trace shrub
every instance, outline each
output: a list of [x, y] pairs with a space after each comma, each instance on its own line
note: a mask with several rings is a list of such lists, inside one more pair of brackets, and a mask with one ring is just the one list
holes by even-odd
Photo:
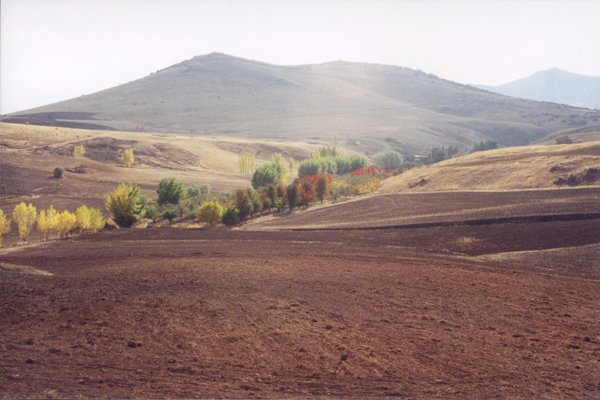
[[315, 185], [315, 192], [321, 203], [322, 203], [324, 199], [329, 193], [331, 180], [329, 178], [328, 180], [329, 175], [320, 174], [317, 179]]
[[187, 197], [190, 198], [198, 198], [200, 199], [206, 196], [210, 193], [210, 186], [207, 184], [204, 184], [200, 185], [195, 185], [188, 187], [187, 192]]
[[300, 185], [296, 182], [292, 182], [291, 184], [286, 187], [286, 197], [288, 206], [290, 211], [292, 211], [294, 207], [295, 208], [299, 201], [300, 187]]
[[57, 215], [56, 221], [56, 228], [61, 238], [65, 238], [77, 224], [77, 219], [76, 215], [66, 210], [61, 213]]
[[153, 203], [149, 203], [146, 207], [144, 218], [146, 218], [150, 219], [154, 222], [155, 221], [159, 218], [159, 209], [157, 205]]
[[159, 183], [156, 191], [158, 195], [157, 202], [159, 206], [166, 204], [178, 204], [184, 193], [183, 186], [181, 182], [174, 178], [163, 178]]
[[270, 211], [273, 206], [273, 203], [271, 199], [267, 194], [263, 193], [262, 193], [260, 197], [262, 204], [262, 209], [265, 210]]
[[336, 158], [336, 173], [340, 175], [344, 175], [350, 172], [351, 170], [351, 161], [350, 157], [340, 156]]
[[350, 157], [350, 172], [360, 169], [365, 168], [367, 164], [367, 159], [363, 157], [356, 155], [354, 155]]
[[82, 145], [76, 145], [73, 150], [73, 156], [79, 158], [84, 156], [86, 152], [86, 150], [84, 146]]
[[27, 241], [32, 229], [36, 223], [37, 219], [37, 215], [36, 208], [31, 204], [26, 204], [22, 202], [15, 206], [13, 211], [12, 218], [16, 223], [18, 228], [19, 236], [23, 241]]
[[111, 212], [116, 223], [123, 227], [129, 227], [140, 219], [145, 214], [146, 198], [141, 194], [138, 186], [125, 183], [121, 183], [115, 190], [107, 194], [105, 200], [106, 209]]
[[55, 167], [53, 171], [53, 178], [58, 179], [59, 179], [63, 178], [64, 174], [64, 168], [60, 167]]
[[242, 220], [249, 216], [253, 211], [253, 206], [251, 198], [248, 195], [248, 191], [240, 189], [235, 192], [234, 197], [234, 204], [238, 211], [239, 217]]
[[131, 167], [134, 163], [135, 158], [134, 156], [133, 149], [124, 149], [121, 155], [121, 159], [123, 163], [126, 167]]
[[319, 173], [320, 171], [320, 163], [318, 160], [312, 159], [305, 159], [300, 162], [298, 169], [298, 176], [301, 177], [307, 175], [315, 175]]
[[285, 197], [280, 197], [278, 198], [277, 198], [274, 204], [274, 206], [277, 210], [279, 212], [283, 211], [286, 207], [287, 209], [287, 202]]
[[253, 216], [258, 213], [262, 213], [262, 202], [260, 199], [260, 197], [257, 192], [251, 189], [247, 189], [247, 193], [252, 205], [252, 208], [249, 215]]
[[236, 207], [232, 206], [227, 208], [223, 214], [222, 219], [223, 224], [224, 224], [229, 226], [234, 225], [240, 222], [240, 218], [239, 211]]
[[293, 165], [292, 159], [290, 162], [290, 166], [288, 169], [288, 164], [285, 160], [281, 153], [277, 152], [272, 155], [271, 160], [272, 164], [276, 167], [279, 173], [279, 178], [277, 181], [272, 183], [278, 184], [276, 183], [287, 184], [288, 176], [292, 169]]
[[178, 216], [178, 212], [176, 208], [172, 205], [167, 205], [169, 206], [165, 207], [162, 213], [162, 218], [163, 218], [169, 221], [169, 224], [171, 224], [173, 219], [174, 219]]
[[10, 232], [11, 228], [11, 221], [10, 219], [6, 217], [5, 213], [0, 209], [0, 247], [2, 247], [3, 237], [6, 234]]
[[380, 186], [381, 182], [378, 178], [374, 177], [363, 183], [359, 184], [355, 186], [355, 193], [358, 194], [367, 194], [375, 192]]
[[393, 170], [401, 167], [403, 162], [401, 155], [397, 152], [386, 152], [375, 157], [374, 162], [378, 167], [387, 170]]
[[43, 240], [47, 239], [48, 232], [52, 230], [56, 230], [58, 213], [52, 205], [46, 210], [40, 210], [39, 214], [37, 217], [37, 227], [38, 231], [42, 234]]
[[311, 202], [314, 201], [315, 197], [315, 192], [314, 187], [311, 183], [307, 182], [303, 182], [300, 186], [300, 197], [301, 203], [305, 208], [309, 207]]
[[205, 223], [212, 227], [213, 226], [220, 222], [223, 216], [224, 210], [223, 206], [219, 202], [210, 201], [205, 203], [197, 209], [196, 216], [197, 220]]
[[320, 163], [319, 172], [324, 173], [335, 175], [337, 172], [337, 163], [335, 158], [333, 157], [323, 157], [325, 158], [321, 158]]

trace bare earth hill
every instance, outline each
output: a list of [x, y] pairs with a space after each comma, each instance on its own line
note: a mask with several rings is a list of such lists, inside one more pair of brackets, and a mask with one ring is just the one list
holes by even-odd
[[514, 99], [452, 82], [415, 70], [395, 66], [344, 62], [338, 61], [314, 65], [280, 66], [214, 53], [188, 60], [156, 72], [144, 78], [99, 92], [6, 116], [5, 121], [49, 125], [112, 129], [278, 138], [330, 138], [335, 134], [368, 155], [389, 147], [404, 152], [416, 152], [441, 144], [452, 144], [466, 147], [476, 141], [492, 139], [503, 145], [524, 145], [558, 130], [600, 124], [600, 111], [589, 110], [554, 104]]

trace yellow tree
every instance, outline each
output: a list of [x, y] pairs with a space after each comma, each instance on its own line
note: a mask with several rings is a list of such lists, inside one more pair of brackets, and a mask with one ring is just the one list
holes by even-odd
[[271, 158], [272, 162], [277, 168], [280, 173], [280, 179], [279, 183], [286, 185], [288, 180], [289, 173], [288, 166], [284, 158], [279, 152], [273, 154]]
[[0, 211], [0, 247], [2, 247], [3, 236], [11, 231], [11, 221], [10, 219], [6, 217], [5, 213], [1, 210]]
[[127, 167], [131, 167], [134, 163], [134, 156], [133, 149], [125, 149], [122, 153], [121, 157], [123, 164]]
[[46, 240], [48, 232], [56, 229], [57, 217], [58, 214], [52, 205], [46, 210], [40, 210], [40, 211], [37, 217], [37, 226], [38, 230], [42, 235], [44, 240]]
[[219, 202], [213, 201], [208, 201], [202, 205], [197, 208], [196, 215], [198, 221], [203, 222], [207, 224], [212, 227], [213, 226], [220, 222], [224, 212], [224, 208]]
[[239, 155], [239, 167], [240, 173], [245, 174], [252, 174], [254, 171], [255, 162], [255, 158], [253, 154], [246, 152], [244, 152]]
[[66, 237], [69, 232], [75, 227], [77, 223], [77, 219], [76, 215], [66, 210], [57, 215], [57, 223], [56, 227], [59, 234], [61, 238]]
[[95, 208], [91, 208], [90, 211], [90, 226], [89, 230], [93, 233], [95, 233], [101, 229], [105, 226], [105, 220], [102, 214], [99, 209]]
[[32, 229], [36, 223], [37, 219], [37, 215], [36, 208], [31, 204], [26, 205], [23, 201], [14, 208], [12, 216], [14, 221], [17, 225], [20, 238], [24, 241], [27, 241]]
[[91, 215], [90, 210], [86, 205], [82, 205], [78, 207], [75, 213], [76, 219], [76, 226], [82, 231], [86, 231], [91, 230]]
[[73, 150], [73, 156], [79, 158], [83, 157], [85, 154], [86, 150], [84, 146], [82, 145], [76, 145]]

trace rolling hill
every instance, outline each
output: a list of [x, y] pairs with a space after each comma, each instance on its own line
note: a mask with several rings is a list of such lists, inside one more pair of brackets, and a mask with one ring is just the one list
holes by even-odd
[[600, 109], [600, 77], [585, 76], [554, 68], [553, 69], [537, 72], [528, 77], [511, 82], [498, 86], [492, 86], [476, 85], [480, 88], [504, 95], [526, 99], [572, 105], [573, 106]]
[[559, 105], [510, 98], [452, 82], [415, 70], [395, 66], [344, 62], [339, 61], [313, 65], [278, 66], [216, 53], [196, 57], [153, 73], [144, 78], [89, 95], [8, 115], [3, 119], [9, 122], [136, 131], [175, 132], [208, 135], [221, 135], [319, 141], [329, 141], [334, 134], [353, 150], [371, 154], [387, 149], [394, 149], [404, 153], [421, 152], [433, 146], [451, 144], [466, 147], [475, 141], [491, 139], [503, 145], [525, 145], [558, 130], [600, 124], [600, 112]]

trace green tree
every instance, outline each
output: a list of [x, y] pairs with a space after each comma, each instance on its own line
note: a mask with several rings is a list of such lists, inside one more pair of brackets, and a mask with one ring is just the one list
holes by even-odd
[[232, 206], [227, 208], [223, 214], [222, 219], [223, 224], [229, 226], [235, 225], [236, 224], [240, 222], [239, 210], [234, 206]]
[[166, 204], [178, 204], [183, 196], [184, 195], [183, 184], [175, 178], [163, 178], [159, 183], [156, 191], [158, 195], [157, 202], [159, 206]]
[[141, 219], [144, 214], [145, 216], [146, 198], [141, 194], [139, 186], [125, 183], [121, 183], [115, 190], [107, 194], [105, 198], [105, 205], [107, 210], [111, 212], [116, 223], [123, 227], [129, 227], [133, 224]]
[[376, 156], [374, 162], [376, 166], [385, 170], [393, 170], [401, 167], [403, 161], [401, 156], [398, 152], [390, 151]]
[[281, 177], [281, 171], [279, 166], [273, 163], [266, 163], [257, 168], [254, 173], [252, 179], [252, 184], [253, 188], [257, 189], [260, 187], [271, 184], [271, 185], [280, 183]]
[[300, 162], [298, 169], [298, 176], [300, 177], [310, 175], [317, 175], [320, 171], [321, 165], [319, 161], [314, 159], [305, 159]]
[[221, 221], [224, 212], [224, 208], [220, 203], [213, 201], [208, 201], [201, 206], [197, 208], [196, 216], [198, 221], [203, 222], [210, 226], [214, 226]]

